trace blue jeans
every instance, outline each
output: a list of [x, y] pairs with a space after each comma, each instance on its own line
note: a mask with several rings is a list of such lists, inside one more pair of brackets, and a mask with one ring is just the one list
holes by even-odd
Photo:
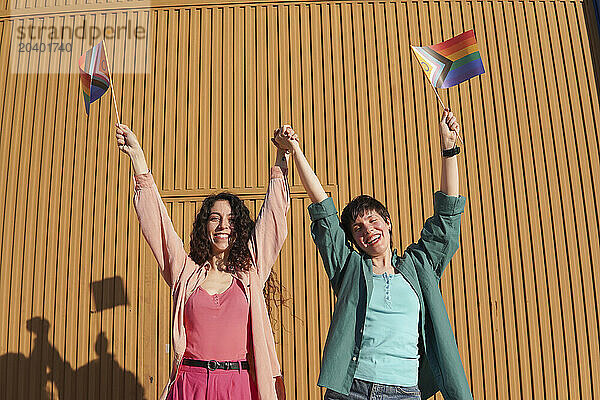
[[329, 389], [326, 390], [324, 400], [420, 400], [421, 398], [418, 386], [410, 386], [410, 387], [379, 384], [356, 379], [354, 378], [349, 395], [344, 395]]

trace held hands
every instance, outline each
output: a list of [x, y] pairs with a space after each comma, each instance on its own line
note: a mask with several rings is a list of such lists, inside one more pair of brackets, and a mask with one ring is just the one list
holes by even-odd
[[137, 152], [141, 152], [141, 147], [138, 141], [136, 136], [127, 125], [121, 124], [116, 124], [116, 136], [118, 148], [123, 152], [131, 157]]
[[451, 111], [447, 107], [443, 112], [439, 127], [441, 150], [445, 150], [453, 148], [456, 144], [457, 137], [460, 131], [460, 127], [455, 117]]
[[284, 151], [288, 154], [294, 151], [294, 147], [298, 145], [299, 143], [298, 135], [294, 131], [290, 125], [284, 125], [279, 128], [277, 128], [274, 132], [273, 138], [271, 138], [272, 143], [280, 150]]

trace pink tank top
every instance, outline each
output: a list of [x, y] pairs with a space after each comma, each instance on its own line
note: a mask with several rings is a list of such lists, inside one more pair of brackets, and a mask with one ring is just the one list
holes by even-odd
[[249, 326], [249, 304], [241, 282], [234, 278], [230, 287], [224, 293], [211, 295], [200, 287], [193, 293], [185, 304], [184, 315], [184, 323], [187, 339], [187, 346], [183, 357], [202, 360], [232, 361], [245, 360], [248, 348]]

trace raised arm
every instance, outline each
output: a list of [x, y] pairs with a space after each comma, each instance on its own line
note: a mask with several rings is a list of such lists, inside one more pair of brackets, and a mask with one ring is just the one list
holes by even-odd
[[299, 144], [297, 135], [289, 125], [283, 125], [282, 134], [277, 140], [292, 152], [295, 164], [303, 185], [312, 203], [308, 209], [312, 221], [311, 228], [311, 234], [323, 261], [326, 272], [331, 282], [333, 288], [337, 293], [347, 258], [353, 254], [358, 257], [346, 239], [345, 234], [341, 226], [333, 200], [328, 197], [318, 178], [305, 157]]
[[134, 173], [135, 184], [134, 195], [134, 205], [143, 234], [155, 257], [158, 262], [160, 271], [169, 286], [175, 282], [181, 273], [187, 257], [182, 241], [174, 229], [171, 221], [146, 162], [144, 154], [134, 133], [125, 125], [117, 125], [116, 136], [119, 149], [130, 157]]
[[149, 169], [142, 149], [136, 136], [127, 125], [121, 124], [116, 124], [116, 136], [118, 148], [124, 153], [129, 156], [132, 164], [133, 171], [135, 176], [148, 173]]
[[303, 185], [312, 203], [320, 203], [328, 197], [315, 173], [309, 164], [303, 153], [296, 135], [293, 129], [288, 125], [283, 125], [281, 135], [278, 139], [284, 147], [289, 148], [293, 155], [294, 162]]
[[[457, 155], [452, 155], [454, 156], [446, 157], [442, 156], [440, 190], [450, 196], [459, 196], [459, 180]], [[443, 112], [439, 127], [441, 151], [454, 149], [456, 145], [457, 136], [460, 130], [460, 128], [456, 118], [450, 110], [447, 109]]]
[[257, 269], [263, 285], [266, 282], [287, 236], [287, 226], [286, 215], [290, 205], [290, 196], [287, 178], [289, 151], [283, 148], [278, 147], [275, 162], [270, 172], [270, 178], [263, 204], [257, 217], [251, 247], [256, 257]]
[[[460, 129], [455, 117], [447, 108], [443, 113], [439, 127], [442, 161], [440, 189], [434, 196], [434, 215], [426, 221], [421, 232], [421, 237], [418, 242], [408, 247], [407, 252], [420, 261], [419, 265], [428, 266], [435, 274], [439, 281], [445, 268], [458, 248], [459, 242], [461, 215], [464, 209], [466, 199], [459, 195], [459, 181], [457, 155], [452, 153], [455, 148], [457, 136]], [[451, 151], [449, 155], [444, 156], [444, 150]]]

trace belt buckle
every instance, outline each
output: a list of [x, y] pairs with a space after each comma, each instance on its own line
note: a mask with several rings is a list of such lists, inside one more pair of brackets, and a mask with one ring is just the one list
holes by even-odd
[[211, 371], [217, 370], [218, 364], [216, 360], [211, 360], [209, 361], [208, 362], [207, 369]]

